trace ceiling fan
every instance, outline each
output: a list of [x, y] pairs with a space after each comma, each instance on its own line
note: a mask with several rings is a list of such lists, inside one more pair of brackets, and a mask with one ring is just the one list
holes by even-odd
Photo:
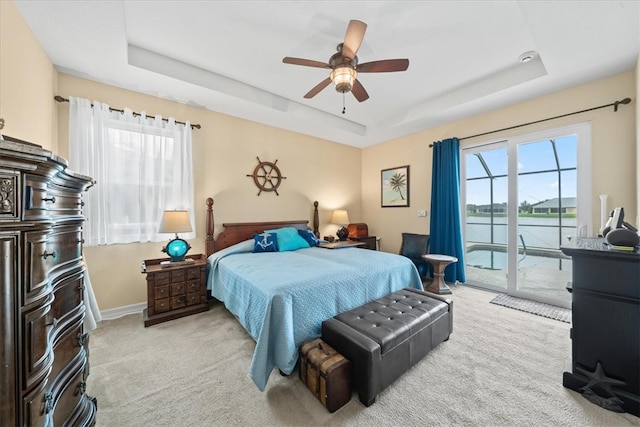
[[332, 69], [330, 75], [305, 94], [304, 98], [310, 99], [316, 95], [333, 81], [336, 91], [344, 93], [351, 91], [360, 103], [370, 98], [362, 84], [357, 79], [358, 73], [372, 73], [406, 71], [409, 65], [409, 59], [397, 59], [381, 60], [358, 64], [357, 52], [362, 42], [367, 26], [364, 22], [356, 20], [350, 20], [343, 42], [337, 46], [337, 53], [333, 54], [327, 63], [307, 59], [288, 57], [283, 58], [283, 63], [313, 67]]

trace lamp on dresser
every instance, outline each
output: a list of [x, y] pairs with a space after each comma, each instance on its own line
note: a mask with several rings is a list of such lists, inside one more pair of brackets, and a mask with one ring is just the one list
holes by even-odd
[[191, 232], [192, 230], [188, 211], [184, 210], [165, 210], [163, 214], [158, 231], [158, 233], [175, 233], [175, 238], [169, 241], [162, 249], [171, 259], [166, 265], [176, 265], [175, 263], [185, 262], [185, 255], [191, 247], [185, 240], [179, 238], [178, 233], [185, 232]]
[[340, 241], [345, 241], [348, 236], [348, 231], [346, 227], [350, 222], [349, 219], [348, 214], [346, 210], [334, 210], [332, 217], [331, 223], [342, 226], [337, 230], [336, 234]]

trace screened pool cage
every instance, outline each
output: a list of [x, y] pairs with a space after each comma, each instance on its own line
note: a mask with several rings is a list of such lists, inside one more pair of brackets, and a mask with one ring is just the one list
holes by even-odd
[[[577, 170], [575, 157], [559, 154], [556, 139], [551, 139], [527, 145], [546, 144], [535, 148], [537, 156], [542, 152], [551, 158], [537, 159], [535, 163], [544, 166], [530, 170], [518, 170], [518, 181], [527, 180], [537, 180], [541, 182], [553, 178], [557, 181], [557, 197], [529, 204], [519, 193], [518, 202], [518, 266], [525, 260], [527, 256], [551, 258], [557, 259], [557, 268], [561, 269], [568, 258], [560, 252], [560, 246], [567, 242], [576, 233], [576, 197], [563, 197], [563, 178], [575, 176]], [[481, 251], [486, 252], [482, 258], [481, 265], [474, 265], [472, 256], [468, 264], [478, 267], [492, 269], [500, 269], [505, 267], [497, 258], [506, 258], [505, 254], [497, 257], [496, 253], [507, 253], [507, 202], [495, 200], [497, 196], [506, 199], [506, 182], [508, 174], [500, 173], [506, 163], [506, 148], [504, 153], [500, 153], [503, 163], [496, 162], [496, 151], [475, 153], [467, 158], [469, 163], [477, 159], [477, 164], [471, 166], [474, 173], [466, 178], [467, 188], [480, 189], [485, 198], [488, 191], [489, 203], [480, 205], [467, 203], [467, 218], [466, 222], [467, 238], [467, 252]], [[575, 192], [575, 188], [568, 188], [569, 192]], [[499, 190], [495, 191], [497, 182]]]

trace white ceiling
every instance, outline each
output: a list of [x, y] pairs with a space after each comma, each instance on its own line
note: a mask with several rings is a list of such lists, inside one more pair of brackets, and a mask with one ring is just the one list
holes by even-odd
[[[635, 68], [639, 47], [640, 6], [638, 1], [249, 1], [190, 1], [78, 0], [37, 1], [14, 0], [18, 8], [58, 70], [65, 73], [358, 147], [364, 147]], [[302, 96], [329, 75], [329, 70], [283, 64], [282, 57], [289, 56], [327, 62], [344, 36], [349, 19], [358, 19], [369, 24], [358, 54], [360, 63], [385, 59], [410, 58], [408, 71], [358, 75], [371, 98], [359, 104], [350, 93], [346, 94], [346, 114], [342, 114], [343, 96], [330, 86], [309, 101]], [[519, 61], [520, 54], [534, 50], [540, 55], [526, 64]]]

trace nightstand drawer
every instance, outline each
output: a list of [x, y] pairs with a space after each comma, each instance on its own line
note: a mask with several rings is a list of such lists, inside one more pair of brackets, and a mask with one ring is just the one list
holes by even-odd
[[202, 302], [205, 302], [199, 292], [195, 292], [187, 294], [187, 298], [186, 302], [188, 306], [198, 304]]
[[179, 282], [184, 282], [185, 280], [185, 271], [183, 268], [182, 270], [178, 270], [174, 271], [171, 272], [171, 281], [172, 283]]
[[171, 280], [171, 276], [169, 272], [164, 272], [160, 273], [156, 273], [154, 276], [154, 283], [157, 287], [157, 285], [169, 284]]
[[171, 307], [172, 311], [174, 309], [181, 308], [186, 306], [186, 296], [184, 295], [181, 295], [177, 296], [172, 296], [171, 299]]
[[199, 292], [201, 288], [200, 281], [198, 280], [191, 280], [187, 283], [186, 288], [187, 286], [187, 292]]
[[189, 268], [187, 271], [187, 280], [199, 280], [200, 278], [200, 269], [198, 268]]
[[185, 293], [185, 284], [183, 283], [172, 283], [170, 286], [170, 290], [171, 294], [169, 295], [173, 296], [184, 295]]
[[169, 285], [164, 285], [160, 286], [156, 286], [153, 288], [154, 292], [154, 298], [156, 301], [161, 299], [168, 298], [169, 296]]
[[168, 311], [171, 309], [170, 302], [169, 298], [166, 298], [162, 299], [156, 300], [154, 306], [156, 314], [157, 313]]

